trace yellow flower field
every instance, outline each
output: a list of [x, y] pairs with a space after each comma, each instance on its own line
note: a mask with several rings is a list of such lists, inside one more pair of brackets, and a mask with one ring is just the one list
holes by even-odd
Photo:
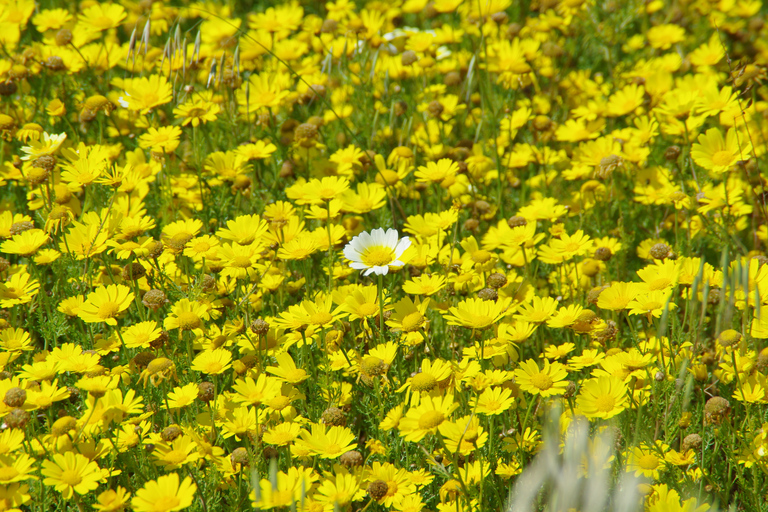
[[243, 510], [449, 512], [518, 511], [768, 511], [768, 169], [768, 10], [760, 0], [364, 0], [249, 2], [0, 0], [0, 511], [239, 511]]

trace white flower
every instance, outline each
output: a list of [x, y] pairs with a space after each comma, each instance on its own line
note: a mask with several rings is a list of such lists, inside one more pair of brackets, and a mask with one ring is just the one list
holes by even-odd
[[405, 263], [399, 260], [406, 249], [412, 244], [407, 236], [398, 240], [398, 231], [390, 228], [386, 232], [381, 228], [367, 232], [362, 232], [351, 240], [344, 248], [344, 255], [350, 262], [351, 267], [358, 270], [365, 270], [364, 275], [367, 276], [373, 273], [380, 275], [387, 275], [390, 266], [402, 267]]

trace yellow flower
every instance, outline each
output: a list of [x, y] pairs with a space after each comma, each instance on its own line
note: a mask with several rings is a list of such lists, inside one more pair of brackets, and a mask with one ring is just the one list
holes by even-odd
[[150, 127], [147, 132], [139, 137], [139, 146], [160, 153], [172, 153], [178, 146], [180, 142], [181, 130], [178, 126], [162, 126], [158, 128]]
[[193, 360], [191, 369], [202, 373], [206, 375], [217, 375], [222, 373], [231, 367], [232, 353], [222, 347], [214, 350], [207, 350], [202, 352]]
[[118, 102], [125, 108], [138, 111], [142, 114], [147, 114], [155, 107], [172, 101], [173, 92], [172, 87], [165, 77], [161, 75], [154, 74], [147, 77], [136, 78], [121, 80], [114, 80], [115, 85], [120, 86], [124, 89], [124, 95], [119, 98]]
[[29, 256], [33, 254], [42, 246], [48, 242], [49, 238], [47, 234], [42, 230], [38, 229], [31, 229], [14, 235], [11, 239], [0, 244], [0, 251], [9, 254], [17, 254], [23, 256]]
[[588, 380], [582, 384], [577, 400], [577, 404], [580, 412], [588, 418], [594, 418], [607, 419], [617, 415], [625, 409], [628, 400], [627, 395], [627, 387], [621, 379], [611, 376], [602, 376]]
[[749, 159], [752, 147], [748, 137], [732, 128], [728, 130], [724, 139], [720, 130], [716, 128], [711, 128], [704, 134], [699, 135], [698, 142], [693, 144], [691, 148], [691, 156], [696, 164], [717, 174], [723, 173], [740, 161], [745, 161]]
[[191, 301], [186, 298], [182, 298], [172, 306], [170, 315], [164, 321], [164, 325], [165, 329], [169, 330], [178, 328], [180, 332], [186, 330], [201, 331], [204, 325], [203, 320], [210, 320], [209, 307], [196, 301]]
[[513, 405], [514, 401], [511, 390], [507, 388], [496, 386], [488, 388], [473, 401], [476, 403], [476, 411], [478, 414], [491, 415], [497, 415], [502, 413], [508, 409]]
[[540, 395], [544, 397], [563, 394], [567, 387], [567, 373], [564, 365], [557, 362], [544, 361], [543, 368], [540, 369], [535, 360], [528, 360], [520, 363], [520, 368], [515, 370], [516, 383], [520, 386], [521, 389], [535, 395]]
[[270, 366], [266, 368], [267, 372], [276, 376], [285, 382], [293, 384], [297, 384], [305, 380], [310, 377], [305, 370], [297, 368], [292, 358], [288, 352], [283, 352], [283, 353], [276, 355], [275, 358], [279, 366]]
[[509, 298], [492, 301], [475, 298], [471, 298], [462, 301], [455, 307], [449, 309], [450, 314], [444, 316], [449, 325], [457, 325], [472, 329], [484, 329], [489, 327], [500, 320], [504, 317], [511, 301]]
[[45, 478], [43, 483], [48, 486], [52, 486], [61, 493], [64, 499], [70, 499], [76, 493], [82, 495], [90, 492], [96, 489], [103, 478], [101, 471], [98, 465], [79, 453], [67, 452], [63, 454], [57, 453], [52, 454], [53, 460], [44, 460], [41, 472]]
[[459, 404], [454, 403], [452, 396], [448, 395], [443, 397], [434, 397], [426, 396], [421, 399], [418, 406], [410, 408], [405, 415], [399, 422], [398, 428], [400, 432], [400, 436], [411, 442], [419, 442], [429, 433], [436, 433], [438, 428], [443, 422], [448, 420], [453, 411], [458, 408]]
[[131, 501], [132, 508], [137, 512], [171, 512], [181, 510], [191, 506], [197, 487], [189, 476], [180, 483], [178, 473], [160, 476], [157, 480], [150, 480], [139, 490]]
[[9, 308], [19, 304], [24, 304], [30, 302], [35, 295], [37, 295], [40, 286], [39, 281], [31, 279], [30, 273], [22, 272], [14, 274], [4, 282], [0, 282], [0, 307], [5, 308]]
[[119, 4], [108, 3], [92, 5], [81, 12], [79, 16], [79, 22], [85, 30], [96, 32], [103, 31], [118, 27], [127, 15], [123, 6]]
[[177, 119], [183, 119], [182, 126], [186, 126], [190, 124], [195, 127], [202, 123], [204, 124], [210, 121], [215, 121], [217, 115], [220, 111], [220, 107], [215, 103], [200, 99], [188, 101], [174, 109], [173, 113]]
[[346, 452], [354, 449], [358, 446], [354, 441], [356, 436], [349, 428], [340, 426], [332, 426], [328, 428], [321, 424], [313, 424], [310, 431], [302, 430], [300, 433], [300, 440], [296, 443], [309, 450], [310, 454], [318, 456], [323, 459], [336, 459]]
[[78, 315], [81, 319], [87, 323], [93, 323], [104, 322], [110, 325], [117, 325], [115, 318], [123, 311], [129, 307], [134, 298], [134, 294], [129, 287], [122, 285], [110, 285], [108, 286], [101, 286], [89, 294], [86, 301], [80, 308]]

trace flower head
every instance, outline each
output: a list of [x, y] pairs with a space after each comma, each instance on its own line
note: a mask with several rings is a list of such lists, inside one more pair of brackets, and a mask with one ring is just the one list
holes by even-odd
[[351, 240], [344, 248], [344, 255], [351, 262], [350, 266], [355, 269], [364, 271], [363, 275], [367, 276], [373, 273], [380, 275], [387, 275], [390, 266], [400, 267], [404, 265], [400, 258], [406, 249], [410, 247], [411, 243], [408, 237], [398, 238], [398, 232], [394, 229], [389, 229], [385, 232], [382, 227], [369, 232], [363, 232]]

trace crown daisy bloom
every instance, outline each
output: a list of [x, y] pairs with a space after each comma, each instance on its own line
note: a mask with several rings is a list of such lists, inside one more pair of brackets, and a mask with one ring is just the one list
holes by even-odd
[[367, 276], [373, 273], [380, 275], [387, 275], [390, 266], [403, 266], [404, 262], [398, 260], [407, 248], [412, 244], [407, 236], [399, 239], [397, 230], [389, 229], [385, 232], [382, 227], [369, 232], [363, 232], [353, 238], [345, 247], [343, 251], [345, 257], [351, 262], [350, 266], [355, 269], [364, 271], [363, 275]]

